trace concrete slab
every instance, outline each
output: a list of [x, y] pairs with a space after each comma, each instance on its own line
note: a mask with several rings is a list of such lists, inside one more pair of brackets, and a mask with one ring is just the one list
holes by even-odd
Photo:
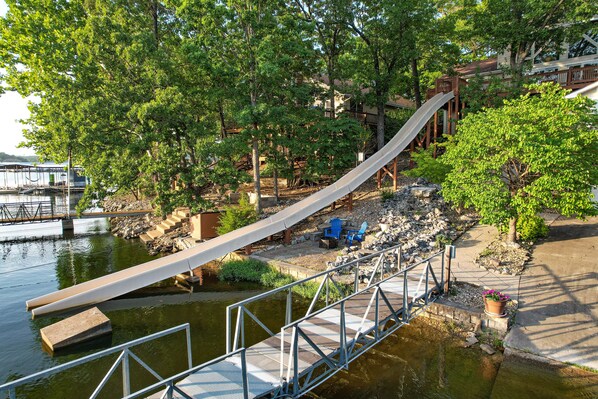
[[452, 274], [452, 278], [456, 278], [459, 282], [465, 282], [483, 287], [487, 289], [496, 289], [508, 293], [513, 299], [517, 300], [519, 286], [520, 276], [502, 275], [498, 273], [492, 272], [480, 267], [475, 263], [475, 259], [479, 253], [487, 247], [491, 242], [497, 238], [498, 232], [496, 228], [492, 226], [482, 225], [478, 224], [463, 234], [460, 238], [455, 241], [456, 251], [456, 257], [453, 261], [451, 270]]
[[40, 332], [43, 343], [49, 347], [52, 351], [85, 341], [107, 334], [112, 332], [110, 320], [96, 307], [90, 309], [41, 329]]
[[563, 362], [568, 362], [598, 370], [598, 218], [592, 218], [585, 222], [572, 219], [559, 218], [551, 225], [549, 238], [537, 244], [533, 252], [533, 258], [521, 280], [520, 291], [520, 306], [515, 325], [505, 340], [505, 345], [512, 348], [533, 353], [543, 357]]

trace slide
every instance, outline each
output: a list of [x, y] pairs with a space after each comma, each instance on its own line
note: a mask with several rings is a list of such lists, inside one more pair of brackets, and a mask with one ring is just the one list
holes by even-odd
[[393, 138], [379, 151], [331, 185], [265, 219], [202, 243], [192, 248], [67, 288], [26, 301], [27, 309], [32, 309], [32, 317], [102, 302], [190, 270], [245, 246], [291, 227], [302, 220], [352, 192], [405, 149], [436, 111], [454, 97], [453, 92], [443, 94], [438, 94], [424, 104], [407, 122]]

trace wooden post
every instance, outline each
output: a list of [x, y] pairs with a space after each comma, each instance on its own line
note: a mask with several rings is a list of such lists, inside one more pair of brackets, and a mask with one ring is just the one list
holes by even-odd
[[395, 157], [393, 164], [393, 189], [396, 193], [397, 189], [398, 183], [397, 181], [398, 179], [398, 172], [397, 174], [398, 166], [398, 157]]
[[291, 242], [291, 236], [292, 230], [290, 229], [286, 229], [284, 232], [284, 244], [289, 245]]
[[378, 170], [377, 173], [377, 188], [379, 189], [381, 188], [382, 174], [382, 170]]
[[353, 211], [353, 194], [352, 192], [348, 194], [347, 203], [348, 211], [351, 212]]
[[250, 244], [244, 247], [244, 251], [245, 255], [251, 255], [252, 251], [252, 244]]
[[454, 249], [453, 250], [454, 246], [450, 245], [445, 246], [444, 259], [445, 273], [445, 278], [443, 290], [445, 295], [448, 296], [450, 287], [451, 271], [451, 253]]

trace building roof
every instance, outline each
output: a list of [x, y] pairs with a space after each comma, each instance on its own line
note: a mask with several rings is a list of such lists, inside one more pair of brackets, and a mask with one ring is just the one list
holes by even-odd
[[457, 68], [455, 70], [459, 75], [464, 76], [473, 75], [476, 73], [487, 73], [492, 72], [498, 70], [497, 58], [490, 58], [485, 60], [477, 61], [471, 63]]

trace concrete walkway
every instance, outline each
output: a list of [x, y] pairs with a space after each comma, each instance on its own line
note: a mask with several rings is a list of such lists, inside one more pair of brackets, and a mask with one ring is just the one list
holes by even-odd
[[456, 241], [457, 255], [452, 268], [453, 277], [460, 281], [504, 291], [519, 301], [519, 308], [514, 325], [505, 340], [505, 346], [562, 362], [568, 362], [598, 370], [598, 217], [584, 222], [574, 219], [558, 218], [548, 215], [546, 219], [550, 226], [550, 237], [538, 242], [533, 251], [533, 257], [522, 276], [510, 276], [493, 273], [475, 265], [474, 259], [497, 235], [497, 230], [492, 226], [476, 225]]
[[481, 286], [487, 289], [496, 289], [508, 294], [517, 301], [520, 280], [520, 276], [505, 275], [489, 271], [476, 265], [475, 260], [476, 256], [490, 244], [498, 235], [497, 228], [490, 226], [477, 224], [466, 232], [455, 241], [456, 251], [456, 257], [451, 266], [451, 279], [455, 279], [460, 282], [466, 282], [472, 284]]
[[562, 362], [567, 362], [592, 368], [598, 370], [598, 218], [593, 218], [585, 222], [572, 219], [559, 218], [551, 226], [549, 238], [539, 243], [534, 249], [533, 258], [521, 280], [519, 293], [520, 305], [515, 324], [505, 340], [505, 345], [511, 348], [525, 351]]

